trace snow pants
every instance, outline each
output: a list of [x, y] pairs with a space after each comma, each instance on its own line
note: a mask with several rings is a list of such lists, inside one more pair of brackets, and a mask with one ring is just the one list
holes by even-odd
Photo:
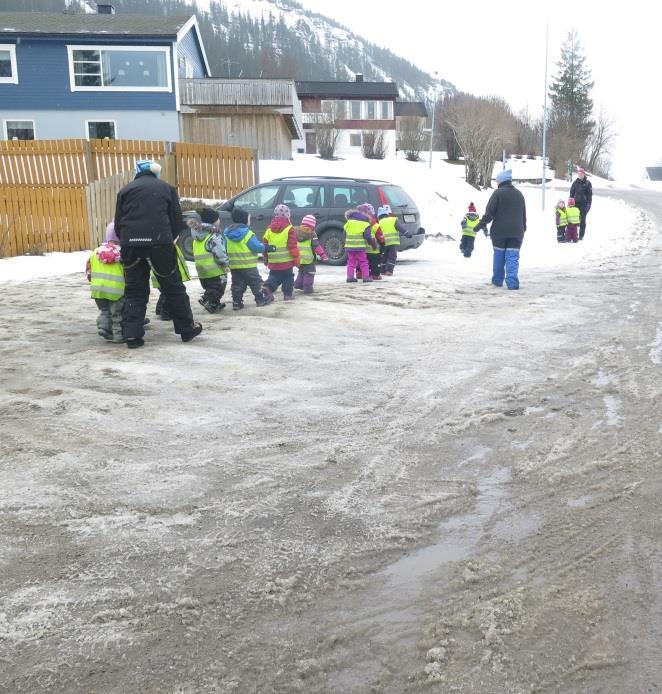
[[475, 237], [463, 234], [461, 238], [460, 249], [464, 257], [470, 257], [474, 249]]
[[263, 293], [268, 297], [274, 294], [281, 285], [284, 297], [292, 297], [294, 288], [294, 277], [293, 268], [280, 270], [270, 269], [268, 277], [263, 286]]
[[227, 285], [227, 278], [223, 275], [212, 278], [200, 278], [200, 282], [203, 289], [205, 290], [202, 296], [202, 300], [208, 300], [213, 305], [219, 306]]
[[579, 239], [577, 226], [573, 224], [568, 224], [565, 229], [565, 242], [571, 242], [576, 243]]
[[174, 245], [137, 247], [123, 246], [121, 252], [125, 276], [125, 298], [122, 313], [123, 336], [129, 339], [142, 338], [145, 332], [144, 322], [150, 291], [150, 266], [158, 279], [173, 321], [174, 333], [179, 334], [190, 332], [194, 324], [189, 298], [179, 271], [177, 256]]
[[252, 268], [238, 269], [231, 270], [231, 291], [233, 303], [241, 303], [246, 290], [249, 286], [257, 304], [261, 303], [263, 299], [262, 291], [263, 280], [256, 266]]
[[370, 274], [373, 279], [380, 277], [381, 271], [381, 253], [367, 253], [367, 258], [370, 270]]
[[123, 299], [112, 301], [108, 299], [104, 299], [94, 298], [99, 311], [96, 323], [99, 335], [107, 339], [111, 339], [115, 342], [119, 342], [123, 340], [122, 325], [122, 317]]
[[566, 227], [564, 226], [557, 226], [557, 242], [560, 243], [564, 243], [566, 240]]
[[365, 250], [347, 250], [347, 279], [355, 280], [355, 274], [357, 266], [360, 268], [362, 277], [365, 279], [370, 276], [369, 263], [368, 265], [367, 255]]
[[520, 247], [521, 249], [523, 238], [508, 238], [506, 239], [493, 240], [493, 268], [492, 283], [496, 286], [503, 286], [504, 278], [508, 289], [514, 290], [519, 289], [519, 281], [518, 276]]
[[385, 247], [382, 259], [382, 272], [385, 274], [393, 274], [397, 259], [398, 247], [397, 245], [391, 245]]
[[316, 269], [315, 264], [311, 264], [301, 265], [298, 270], [297, 276], [294, 283], [294, 288], [297, 289], [303, 290], [304, 294], [308, 294], [313, 293], [313, 287]]
[[586, 226], [586, 221], [589, 210], [589, 205], [585, 204], [576, 204], [580, 211], [580, 216], [579, 237], [578, 235], [579, 240], [583, 240], [585, 234]]

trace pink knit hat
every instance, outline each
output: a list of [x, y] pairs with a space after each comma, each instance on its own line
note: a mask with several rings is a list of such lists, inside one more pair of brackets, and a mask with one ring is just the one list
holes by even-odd
[[316, 218], [312, 215], [305, 215], [302, 220], [301, 225], [313, 230], [316, 228]]
[[273, 214], [273, 218], [281, 217], [290, 220], [291, 215], [290, 210], [288, 206], [284, 204], [278, 204], [275, 208]]
[[119, 239], [116, 234], [114, 224], [114, 220], [107, 225], [105, 233], [105, 238], [107, 242], [112, 242], [119, 243]]

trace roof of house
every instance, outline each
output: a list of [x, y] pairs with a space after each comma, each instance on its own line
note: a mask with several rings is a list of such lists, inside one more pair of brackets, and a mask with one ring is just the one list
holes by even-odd
[[356, 81], [348, 82], [326, 81], [296, 81], [296, 87], [299, 97], [348, 98], [397, 98], [399, 93], [397, 85], [392, 82], [374, 82]]
[[102, 34], [106, 36], [121, 35], [176, 37], [181, 29], [188, 23], [192, 16], [153, 16], [90, 14], [49, 13], [33, 12], [0, 12], [0, 35], [47, 35]]
[[423, 102], [396, 102], [395, 107], [395, 113], [396, 117], [407, 117], [411, 116], [415, 117], [428, 118], [428, 112], [426, 106]]
[[648, 176], [651, 181], [662, 181], [662, 166], [653, 166], [651, 167], [646, 167], [646, 169]]

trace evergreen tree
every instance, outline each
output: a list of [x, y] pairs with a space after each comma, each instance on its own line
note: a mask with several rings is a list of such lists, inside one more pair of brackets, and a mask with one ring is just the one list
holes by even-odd
[[577, 32], [570, 30], [561, 49], [561, 57], [557, 64], [558, 71], [549, 89], [551, 104], [549, 119], [550, 143], [550, 154], [554, 168], [560, 171], [565, 169], [567, 160], [578, 162], [581, 157], [595, 124], [592, 118], [593, 104], [590, 93], [594, 85]]

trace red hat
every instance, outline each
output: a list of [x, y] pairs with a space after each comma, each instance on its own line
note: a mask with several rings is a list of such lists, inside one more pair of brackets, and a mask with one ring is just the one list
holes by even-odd
[[468, 211], [472, 213], [474, 213], [476, 212], [476, 208], [473, 202], [471, 202], [468, 207]]

